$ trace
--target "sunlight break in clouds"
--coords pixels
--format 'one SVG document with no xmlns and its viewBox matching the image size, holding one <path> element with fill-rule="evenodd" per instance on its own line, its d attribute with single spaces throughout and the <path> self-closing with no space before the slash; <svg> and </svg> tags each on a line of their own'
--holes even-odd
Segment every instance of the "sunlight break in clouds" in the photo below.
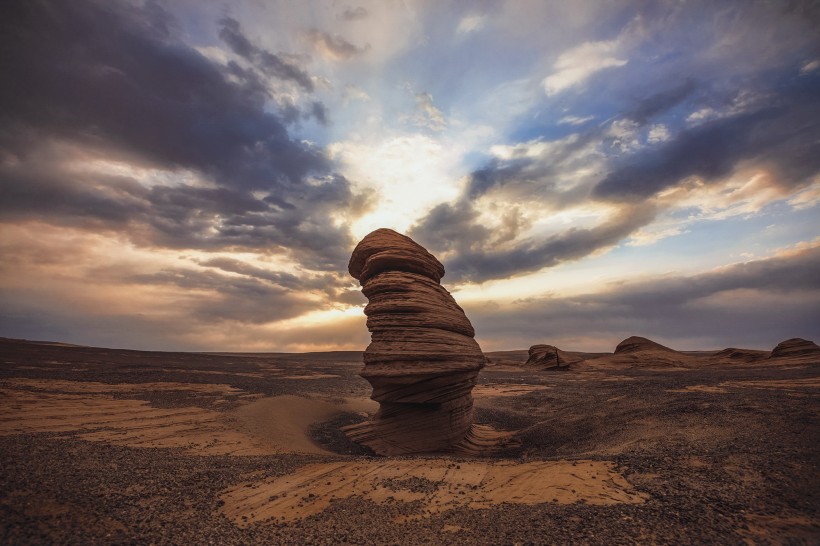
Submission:
<svg viewBox="0 0 820 546">
<path fill-rule="evenodd" d="M 328 146 L 331 156 L 342 163 L 347 177 L 358 182 L 360 188 L 375 201 L 373 209 L 352 223 L 350 227 L 357 240 L 378 227 L 390 227 L 401 232 L 406 231 L 413 221 L 435 204 L 453 199 L 458 191 L 454 174 L 460 158 L 445 144 L 431 137 L 411 134 L 387 137 L 380 142 L 340 142 Z"/>
</svg>

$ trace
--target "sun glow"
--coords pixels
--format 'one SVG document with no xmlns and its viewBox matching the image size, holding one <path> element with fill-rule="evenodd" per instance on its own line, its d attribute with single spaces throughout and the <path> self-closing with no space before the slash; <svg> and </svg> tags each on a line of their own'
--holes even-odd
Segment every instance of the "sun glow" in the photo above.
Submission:
<svg viewBox="0 0 820 546">
<path fill-rule="evenodd" d="M 386 226 L 403 233 L 421 216 L 433 206 L 439 203 L 451 201 L 457 197 L 460 187 L 456 171 L 459 161 L 459 154 L 454 152 L 441 141 L 421 134 L 395 136 L 379 143 L 351 142 L 338 142 L 329 147 L 331 157 L 341 162 L 348 178 L 355 183 L 359 190 L 376 197 L 377 201 L 373 209 L 350 224 L 353 234 L 359 239 L 376 229 Z"/>
</svg>

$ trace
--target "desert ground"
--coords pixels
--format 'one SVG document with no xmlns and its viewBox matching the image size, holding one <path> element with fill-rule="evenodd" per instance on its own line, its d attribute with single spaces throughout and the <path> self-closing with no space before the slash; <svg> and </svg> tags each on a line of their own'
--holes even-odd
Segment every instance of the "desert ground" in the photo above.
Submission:
<svg viewBox="0 0 820 546">
<path fill-rule="evenodd" d="M 595 353 L 570 353 L 580 360 L 559 371 L 523 368 L 527 350 L 491 353 L 474 389 L 476 424 L 513 435 L 518 441 L 494 457 L 472 458 L 446 454 L 378 458 L 346 438 L 339 428 L 362 421 L 377 409 L 368 383 L 358 376 L 363 353 L 237 354 L 143 352 L 2 339 L 0 353 L 0 544 L 249 544 L 389 544 L 626 543 L 820 544 L 820 359 L 814 354 L 771 359 L 764 351 Z"/>
</svg>

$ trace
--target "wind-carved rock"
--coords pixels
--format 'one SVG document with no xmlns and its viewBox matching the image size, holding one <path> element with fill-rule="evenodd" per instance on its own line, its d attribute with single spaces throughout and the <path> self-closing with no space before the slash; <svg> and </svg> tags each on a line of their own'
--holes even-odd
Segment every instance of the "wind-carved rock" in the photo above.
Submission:
<svg viewBox="0 0 820 546">
<path fill-rule="evenodd" d="M 461 308 L 440 284 L 445 269 L 438 260 L 410 238 L 388 229 L 379 229 L 366 236 L 354 249 L 348 268 L 351 275 L 361 282 L 363 294 L 370 300 L 364 311 L 372 339 L 364 354 L 364 367 L 360 375 L 373 386 L 372 398 L 381 406 L 371 420 L 344 428 L 349 438 L 382 455 L 455 451 L 468 454 L 477 454 L 492 449 L 504 435 L 473 425 L 473 399 L 471 393 L 480 369 L 484 366 L 485 358 L 474 337 L 474 329 Z"/>
<path fill-rule="evenodd" d="M 800 338 L 791 338 L 780 343 L 772 350 L 770 358 L 795 357 L 801 357 L 820 356 L 820 347 L 812 341 Z"/>
<path fill-rule="evenodd" d="M 552 369 L 569 369 L 570 364 L 579 362 L 581 359 L 572 357 L 565 352 L 552 345 L 542 344 L 531 346 L 528 352 L 528 360 L 525 362 L 524 367 L 543 370 Z"/>
</svg>

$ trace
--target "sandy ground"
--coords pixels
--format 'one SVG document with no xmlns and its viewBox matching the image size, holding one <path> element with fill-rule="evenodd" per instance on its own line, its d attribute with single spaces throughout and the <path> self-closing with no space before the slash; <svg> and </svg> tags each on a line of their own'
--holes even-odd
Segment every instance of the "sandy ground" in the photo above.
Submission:
<svg viewBox="0 0 820 546">
<path fill-rule="evenodd" d="M 679 543 L 820 544 L 820 363 L 810 358 L 740 364 L 698 353 L 647 360 L 597 354 L 569 371 L 531 372 L 513 365 L 525 350 L 493 354 L 474 391 L 477 421 L 497 431 L 515 432 L 521 445 L 493 458 L 474 459 L 440 456 L 378 458 L 346 440 L 339 427 L 360 421 L 377 409 L 366 382 L 357 376 L 362 353 L 246 355 L 136 352 L 0 340 L 0 544 L 220 543 L 493 544 L 506 543 Z"/>
</svg>

